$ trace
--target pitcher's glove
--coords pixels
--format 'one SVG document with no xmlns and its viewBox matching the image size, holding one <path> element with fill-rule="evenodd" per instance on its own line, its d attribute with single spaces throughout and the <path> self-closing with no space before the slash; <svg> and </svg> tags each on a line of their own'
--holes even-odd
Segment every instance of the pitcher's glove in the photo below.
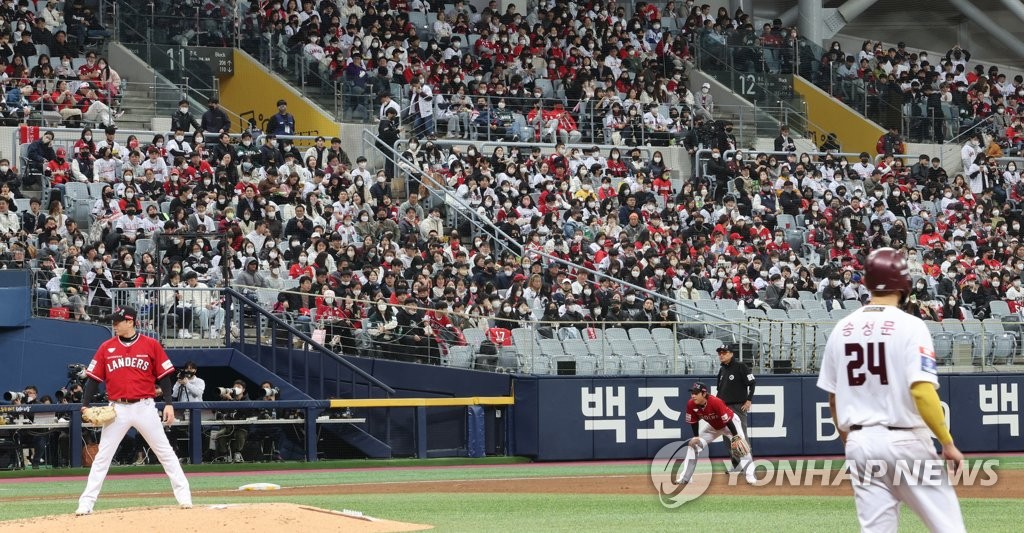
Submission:
<svg viewBox="0 0 1024 533">
<path fill-rule="evenodd" d="M 82 413 L 82 418 L 84 422 L 99 425 L 107 425 L 115 419 L 116 414 L 113 406 L 103 406 L 101 407 L 89 407 L 84 409 Z"/>
<path fill-rule="evenodd" d="M 733 436 L 731 439 L 731 456 L 738 460 L 750 453 L 749 443 L 743 438 L 738 436 Z"/>
</svg>

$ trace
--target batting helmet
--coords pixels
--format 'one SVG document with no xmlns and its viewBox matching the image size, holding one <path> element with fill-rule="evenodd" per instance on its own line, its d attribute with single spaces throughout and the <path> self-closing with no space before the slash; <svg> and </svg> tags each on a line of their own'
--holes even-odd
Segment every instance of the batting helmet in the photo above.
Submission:
<svg viewBox="0 0 1024 533">
<path fill-rule="evenodd" d="M 690 394 L 704 393 L 706 394 L 710 392 L 707 386 L 701 382 L 695 382 L 690 389 Z"/>
<path fill-rule="evenodd" d="M 866 261 L 864 284 L 867 289 L 872 292 L 882 292 L 897 291 L 901 294 L 901 298 L 905 298 L 910 293 L 911 283 L 907 261 L 903 254 L 892 248 L 885 247 L 874 250 L 868 257 Z"/>
</svg>

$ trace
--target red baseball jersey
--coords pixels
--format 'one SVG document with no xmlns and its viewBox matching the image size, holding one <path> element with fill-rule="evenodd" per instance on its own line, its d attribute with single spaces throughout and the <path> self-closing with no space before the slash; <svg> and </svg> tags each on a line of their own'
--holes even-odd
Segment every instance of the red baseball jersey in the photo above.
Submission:
<svg viewBox="0 0 1024 533">
<path fill-rule="evenodd" d="M 102 382 L 106 382 L 107 395 L 111 400 L 120 399 L 138 399 L 153 398 L 154 383 L 175 370 L 162 346 L 157 340 L 140 334 L 137 339 L 130 343 L 124 343 L 120 338 L 114 337 L 101 345 L 87 369 L 86 374 L 93 379 Z"/>
<path fill-rule="evenodd" d="M 700 420 L 704 420 L 715 429 L 718 430 L 725 428 L 727 424 L 734 417 L 734 412 L 720 399 L 712 395 L 708 395 L 707 400 L 704 406 L 697 406 L 692 399 L 688 401 L 686 412 L 686 423 L 691 424 L 696 423 Z"/>
</svg>

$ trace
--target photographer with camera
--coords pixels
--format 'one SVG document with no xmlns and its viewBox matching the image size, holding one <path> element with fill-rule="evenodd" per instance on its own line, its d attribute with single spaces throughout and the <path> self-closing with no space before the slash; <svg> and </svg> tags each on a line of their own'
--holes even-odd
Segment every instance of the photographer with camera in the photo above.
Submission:
<svg viewBox="0 0 1024 533">
<path fill-rule="evenodd" d="M 269 457 L 275 460 L 281 460 L 281 450 L 285 449 L 287 437 L 283 427 L 279 425 L 263 425 L 253 427 L 249 432 L 247 440 L 253 443 L 258 443 L 263 458 Z M 258 389 L 255 389 L 252 395 L 254 401 L 278 401 L 282 392 L 269 381 L 263 381 Z M 258 419 L 265 420 L 283 418 L 294 418 L 296 415 L 286 412 L 280 412 L 276 409 L 259 409 Z"/>
<path fill-rule="evenodd" d="M 210 443 L 210 450 L 225 458 L 225 462 L 245 462 L 241 452 L 245 445 L 248 435 L 248 429 L 237 425 L 229 425 L 211 430 Z M 219 399 L 223 401 L 248 401 L 245 382 L 238 378 L 230 388 L 218 387 Z M 241 409 L 223 412 L 218 412 L 217 417 L 221 420 L 242 420 L 247 417 L 247 413 Z"/>
<path fill-rule="evenodd" d="M 260 384 L 260 388 L 253 392 L 253 400 L 258 401 L 277 401 L 280 394 L 280 388 L 274 387 L 270 381 L 265 381 Z M 273 419 L 277 418 L 277 413 L 276 409 L 260 409 L 258 416 L 259 419 Z"/>
<path fill-rule="evenodd" d="M 178 372 L 172 391 L 172 396 L 176 402 L 197 402 L 202 401 L 205 388 L 205 381 L 197 376 L 197 364 L 193 361 L 187 361 L 183 369 Z"/>
<path fill-rule="evenodd" d="M 38 396 L 38 388 L 34 385 L 27 385 L 21 392 L 13 391 L 4 392 L 4 399 L 14 405 L 30 405 L 36 403 Z M 20 417 L 24 417 L 27 423 L 32 423 L 35 417 L 31 413 L 15 414 L 12 420 L 16 420 Z"/>
<path fill-rule="evenodd" d="M 41 457 L 42 458 L 44 450 L 44 440 L 36 437 L 22 440 L 21 452 L 25 463 L 31 463 L 34 468 L 38 468 Z M 37 387 L 33 385 L 28 385 L 21 392 L 13 391 L 4 392 L 4 399 L 8 401 L 13 405 L 29 405 L 37 403 L 38 393 Z M 11 422 L 16 424 L 20 417 L 24 417 L 24 423 L 29 424 L 34 422 L 34 415 L 30 413 L 23 413 L 11 415 Z"/>
</svg>

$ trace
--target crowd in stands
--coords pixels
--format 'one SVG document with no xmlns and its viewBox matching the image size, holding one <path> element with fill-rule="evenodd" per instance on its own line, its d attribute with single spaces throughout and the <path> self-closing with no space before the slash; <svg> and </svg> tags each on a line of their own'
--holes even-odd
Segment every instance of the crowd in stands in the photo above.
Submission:
<svg viewBox="0 0 1024 533">
<path fill-rule="evenodd" d="M 779 19 L 755 29 L 748 15 L 738 9 L 732 17 L 723 6 L 714 18 L 704 5 L 699 13 L 679 14 L 680 32 L 696 36 L 698 66 L 711 69 L 726 67 L 742 71 L 798 73 L 884 126 L 893 127 L 912 140 L 942 142 L 982 121 L 1004 147 L 1012 146 L 1019 149 L 1021 129 L 1017 116 L 1024 105 L 1024 75 L 1009 77 L 996 66 L 972 63 L 970 51 L 956 45 L 940 56 L 930 56 L 927 51 L 914 51 L 901 41 L 894 47 L 887 47 L 881 42 L 864 41 L 859 50 L 844 50 L 840 42 L 834 40 L 826 50 L 800 37 L 796 29 L 783 26 Z"/>
<path fill-rule="evenodd" d="M 50 123 L 77 125 L 83 122 L 112 126 L 118 115 L 117 101 L 121 88 L 121 78 L 105 59 L 93 51 L 85 51 L 85 46 L 96 44 L 110 35 L 97 18 L 96 5 L 88 5 L 81 0 L 63 3 L 62 10 L 54 0 L 42 2 L 22 0 L 0 5 L 0 90 L 4 91 L 0 109 L 0 123 L 7 125 L 45 120 Z"/>
<path fill-rule="evenodd" d="M 802 290 L 815 294 L 832 310 L 868 297 L 858 273 L 869 250 L 887 245 L 906 252 L 916 284 L 909 310 L 928 319 L 989 315 L 989 301 L 1021 302 L 1024 267 L 1020 209 L 1024 189 L 1016 163 L 997 163 L 994 146 L 975 134 L 962 148 L 963 172 L 949 176 L 937 158 L 907 159 L 891 152 L 876 165 L 866 152 L 859 160 L 796 153 L 793 143 L 783 142 L 787 157 L 738 151 L 727 161 L 722 154 L 737 147 L 729 127 L 706 128 L 703 113 L 688 109 L 693 121 L 682 144 L 713 149 L 706 177 L 687 177 L 675 188 L 661 152 L 627 147 L 609 149 L 567 147 L 557 127 L 544 146 L 480 151 L 471 139 L 466 149 L 443 147 L 431 136 L 439 122 L 429 115 L 391 132 L 411 139 L 401 158 L 415 168 L 401 198 L 392 192 L 399 168 L 370 168 L 365 157 L 349 157 L 338 139 L 320 139 L 301 149 L 284 137 L 301 129 L 282 100 L 265 133 L 248 131 L 235 141 L 216 111 L 198 121 L 184 103 L 173 118 L 173 132 L 148 139 L 118 137 L 116 129 L 84 130 L 76 143 L 56 147 L 47 133 L 26 151 L 61 194 L 46 207 L 36 202 L 17 212 L 15 202 L 0 202 L 4 268 L 22 268 L 37 261 L 35 280 L 39 305 L 68 308 L 69 318 L 88 320 L 105 314 L 120 287 L 171 288 L 156 304 L 184 319 L 204 312 L 205 332 L 219 334 L 217 300 L 189 300 L 194 291 L 229 284 L 245 289 L 285 289 L 271 307 L 303 327 L 325 324 L 327 344 L 343 351 L 356 350 L 360 330 L 380 340 L 400 339 L 410 360 L 434 360 L 437 344 L 451 341 L 461 329 L 502 324 L 510 329 L 538 319 L 580 326 L 641 323 L 651 328 L 673 325 L 680 318 L 667 299 L 732 301 L 739 309 L 798 307 Z M 635 17 L 626 19 L 614 4 L 569 10 L 564 4 L 546 5 L 530 14 L 467 11 L 461 2 L 443 21 L 465 20 L 466 28 L 421 50 L 407 14 L 422 3 L 375 6 L 350 0 L 344 5 L 271 3 L 258 18 L 287 27 L 305 43 L 324 35 L 332 60 L 380 71 L 421 98 L 464 92 L 466 104 L 501 105 L 501 94 L 529 94 L 531 57 L 553 58 L 567 80 L 565 109 L 576 109 L 589 83 L 612 82 L 613 92 L 660 95 L 646 103 L 669 102 L 686 94 L 683 82 L 669 92 L 659 89 L 681 73 L 689 33 L 652 43 L 643 37 L 662 19 L 654 5 L 637 3 Z M 454 196 L 500 228 L 501 236 L 471 235 L 444 195 Z M 69 217 L 74 182 L 108 183 L 94 198 L 88 223 Z M 0 161 L 0 196 L 18 199 L 20 180 L 30 175 Z M 456 35 L 479 32 L 473 54 L 445 56 Z M 382 128 L 403 109 L 385 96 L 381 101 Z M 543 253 L 609 275 L 601 278 L 544 258 Z M 154 243 L 148 252 L 137 246 L 143 239 Z M 666 297 L 656 299 L 636 286 Z"/>
<path fill-rule="evenodd" d="M 650 4 L 636 4 L 636 14 L 627 16 L 624 6 L 613 3 L 582 6 L 548 3 L 529 13 L 517 13 L 514 4 L 499 12 L 496 2 L 478 12 L 462 1 L 447 5 L 416 2 L 375 3 L 352 0 L 336 5 L 332 2 L 276 2 L 254 7 L 242 25 L 259 30 L 268 43 L 289 49 L 298 61 L 308 62 L 327 79 L 343 80 L 347 106 L 363 105 L 377 112 L 376 98 L 388 93 L 401 104 L 396 111 L 414 125 L 417 137 L 443 135 L 464 137 L 489 131 L 507 140 L 561 140 L 624 144 L 666 144 L 684 138 L 703 99 L 688 91 L 684 64 L 689 55 L 686 36 L 661 32 L 659 11 Z M 376 118 L 386 119 L 383 106 Z"/>
</svg>

